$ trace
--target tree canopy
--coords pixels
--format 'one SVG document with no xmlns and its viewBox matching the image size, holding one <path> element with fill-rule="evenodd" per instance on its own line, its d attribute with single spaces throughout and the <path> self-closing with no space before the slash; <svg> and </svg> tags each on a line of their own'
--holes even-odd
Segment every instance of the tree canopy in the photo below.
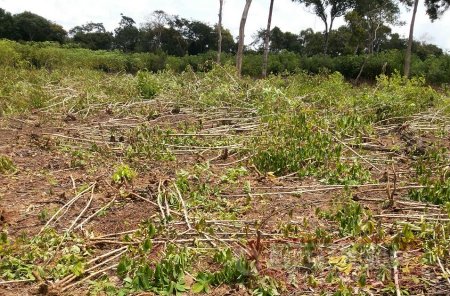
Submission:
<svg viewBox="0 0 450 296">
<path fill-rule="evenodd" d="M 56 41 L 62 43 L 64 42 L 67 34 L 63 27 L 48 20 L 36 14 L 26 11 L 22 13 L 13 15 L 0 8 L 0 38 L 5 38 L 13 40 L 28 41 Z"/>
<path fill-rule="evenodd" d="M 22 41 L 54 41 L 62 43 L 70 42 L 74 45 L 95 50 L 119 50 L 125 52 L 150 52 L 178 56 L 203 54 L 211 50 L 217 51 L 219 34 L 218 24 L 210 24 L 197 20 L 188 19 L 159 10 L 154 11 L 146 21 L 139 26 L 131 16 L 120 15 L 115 29 L 109 32 L 101 22 L 90 22 L 75 26 L 67 32 L 59 25 L 31 12 L 12 14 L 0 8 L 0 38 Z M 321 19 L 325 26 L 325 30 L 316 32 L 311 29 L 305 29 L 299 32 L 289 32 L 281 30 L 276 24 L 270 31 L 269 52 L 276 53 L 287 51 L 297 53 L 308 57 L 325 53 L 330 56 L 356 55 L 376 53 L 388 50 L 406 51 L 408 44 L 408 40 L 392 32 L 391 27 L 401 24 L 399 5 L 412 6 L 413 0 L 347 0 L 343 1 L 329 0 L 291 0 L 303 5 Z M 414 41 L 411 44 L 411 51 L 424 61 L 429 55 L 437 56 L 444 54 L 443 50 L 435 45 Z M 450 0 L 425 0 L 425 4 L 429 18 L 434 20 L 450 7 Z M 235 39 L 227 28 L 221 27 L 223 53 L 236 53 L 237 47 Z M 253 42 L 245 50 L 262 52 L 266 29 L 260 29 L 254 36 Z M 338 28 L 333 28 L 334 20 L 342 16 L 346 23 Z"/>
</svg>

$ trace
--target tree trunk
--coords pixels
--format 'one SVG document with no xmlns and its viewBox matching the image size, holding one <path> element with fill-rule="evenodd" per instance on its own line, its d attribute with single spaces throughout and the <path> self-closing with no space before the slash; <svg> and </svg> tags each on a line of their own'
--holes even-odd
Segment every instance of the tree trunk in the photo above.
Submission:
<svg viewBox="0 0 450 296">
<path fill-rule="evenodd" d="M 328 51 L 329 35 L 328 23 L 327 22 L 323 22 L 325 23 L 325 36 L 324 36 L 325 38 L 324 53 L 326 55 Z"/>
<path fill-rule="evenodd" d="M 242 65 L 244 46 L 244 40 L 245 26 L 249 9 L 251 4 L 252 0 L 246 0 L 246 2 L 241 19 L 239 33 L 238 49 L 237 54 L 236 62 L 237 72 L 240 77 L 241 75 L 242 69 Z"/>
<path fill-rule="evenodd" d="M 223 0 L 219 0 L 220 4 L 219 13 L 218 34 L 218 51 L 217 58 L 217 62 L 219 65 L 221 60 L 222 42 L 222 14 L 223 4 Z"/>
<path fill-rule="evenodd" d="M 270 4 L 268 20 L 264 43 L 264 57 L 263 62 L 262 77 L 266 78 L 267 74 L 268 61 L 269 47 L 270 33 L 271 29 L 271 25 L 273 9 L 274 0 L 271 0 Z"/>
<path fill-rule="evenodd" d="M 412 51 L 413 37 L 415 21 L 417 10 L 417 8 L 419 0 L 415 0 L 414 3 L 413 13 L 411 22 L 410 26 L 410 30 L 408 42 L 408 45 L 405 56 L 404 73 L 404 77 L 409 77 L 410 73 L 411 57 Z"/>
</svg>

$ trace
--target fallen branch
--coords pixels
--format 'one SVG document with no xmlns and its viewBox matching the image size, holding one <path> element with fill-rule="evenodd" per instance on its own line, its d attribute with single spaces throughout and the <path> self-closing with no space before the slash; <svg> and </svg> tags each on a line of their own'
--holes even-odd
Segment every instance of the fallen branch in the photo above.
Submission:
<svg viewBox="0 0 450 296">
<path fill-rule="evenodd" d="M 96 184 L 94 183 L 87 188 L 79 193 L 73 198 L 59 209 L 58 210 L 47 222 L 41 229 L 38 234 L 38 235 L 42 233 L 42 231 L 46 229 L 50 224 L 58 215 L 63 209 L 67 208 L 67 209 L 85 193 L 92 189 L 92 187 Z"/>
<path fill-rule="evenodd" d="M 177 194 L 178 197 L 182 205 L 183 209 L 184 217 L 186 224 L 190 230 L 192 227 L 189 221 L 188 212 L 186 206 L 186 205 L 183 199 L 180 191 L 177 185 L 174 182 L 174 186 L 176 190 Z"/>
<path fill-rule="evenodd" d="M 18 283 L 30 282 L 34 282 L 36 280 L 28 279 L 23 279 L 21 280 L 16 280 L 4 281 L 0 281 L 0 285 L 6 285 Z"/>
<path fill-rule="evenodd" d="M 116 196 L 114 196 L 113 199 L 104 206 L 95 212 L 95 213 L 88 217 L 77 226 L 76 225 L 75 229 L 80 228 L 82 228 L 83 225 L 88 222 L 94 217 L 96 216 L 101 212 L 105 210 L 111 206 L 114 202 L 116 200 Z"/>
<path fill-rule="evenodd" d="M 91 195 L 86 205 L 67 230 L 65 235 L 67 236 L 72 230 L 75 226 L 79 219 L 80 219 L 90 206 L 94 197 L 94 191 L 96 182 L 91 186 L 92 187 L 91 191 Z"/>
<path fill-rule="evenodd" d="M 401 293 L 399 279 L 398 263 L 397 258 L 397 251 L 395 250 L 394 249 L 392 253 L 393 261 L 393 273 L 394 281 L 396 292 L 396 296 L 401 296 Z"/>
</svg>

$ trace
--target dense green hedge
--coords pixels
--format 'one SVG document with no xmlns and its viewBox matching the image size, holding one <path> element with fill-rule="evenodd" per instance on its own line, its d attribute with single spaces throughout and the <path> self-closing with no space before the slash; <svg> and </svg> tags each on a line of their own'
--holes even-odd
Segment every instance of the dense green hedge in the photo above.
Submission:
<svg viewBox="0 0 450 296">
<path fill-rule="evenodd" d="M 141 53 L 125 54 L 118 51 L 92 51 L 87 49 L 66 47 L 53 43 L 46 42 L 42 43 L 21 43 L 5 40 L 0 40 L 0 65 L 5 65 L 19 67 L 31 67 L 53 69 L 64 67 L 95 69 L 111 72 L 124 72 L 135 73 L 139 70 L 146 69 L 153 71 L 168 69 L 180 72 L 191 66 L 194 71 L 205 71 L 211 68 L 212 63 L 216 58 L 216 52 L 211 52 L 195 56 L 173 57 L 165 54 Z M 364 68 L 361 78 L 365 80 L 373 80 L 385 70 L 385 74 L 390 74 L 402 71 L 403 59 L 403 53 L 398 49 L 369 56 L 357 55 L 334 57 L 319 55 L 311 57 L 306 57 L 290 52 L 283 52 L 270 55 L 268 72 L 276 73 L 305 71 L 311 73 L 317 73 L 325 71 L 337 71 L 341 73 L 348 79 L 355 79 L 364 63 Z M 437 84 L 450 83 L 450 55 L 444 55 L 439 57 L 429 56 L 424 60 L 414 56 L 412 62 L 411 72 L 413 76 L 424 76 L 428 83 Z M 262 62 L 262 56 L 258 53 L 247 53 L 244 58 L 243 74 L 255 77 L 260 77 Z M 223 63 L 234 63 L 234 56 L 229 54 L 223 54 Z"/>
</svg>

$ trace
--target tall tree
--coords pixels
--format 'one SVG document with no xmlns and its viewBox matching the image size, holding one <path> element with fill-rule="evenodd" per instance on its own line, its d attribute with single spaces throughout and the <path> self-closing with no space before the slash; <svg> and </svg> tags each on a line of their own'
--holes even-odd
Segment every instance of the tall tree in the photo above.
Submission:
<svg viewBox="0 0 450 296">
<path fill-rule="evenodd" d="M 147 28 L 151 30 L 155 33 L 155 40 L 157 49 L 161 49 L 161 43 L 162 35 L 166 28 L 166 27 L 170 21 L 170 16 L 163 11 L 161 10 L 157 10 L 152 13 L 150 21 L 146 24 Z"/>
<path fill-rule="evenodd" d="M 418 0 L 414 0 L 412 3 L 411 0 L 399 0 L 409 6 L 413 5 L 413 10 L 412 17 L 410 25 L 410 30 L 409 34 L 408 45 L 405 56 L 404 71 L 404 76 L 409 77 L 410 73 L 411 60 L 413 41 L 414 28 L 416 15 L 417 12 Z M 450 6 L 450 0 L 425 0 L 426 11 L 431 21 L 438 19 Z"/>
<path fill-rule="evenodd" d="M 74 27 L 69 31 L 69 35 L 72 36 L 74 42 L 78 43 L 82 46 L 94 50 L 107 50 L 111 49 L 113 41 L 113 35 L 111 32 L 107 32 L 102 23 L 91 23 L 93 22 L 83 25 Z"/>
<path fill-rule="evenodd" d="M 129 52 L 134 51 L 138 42 L 139 36 L 139 30 L 135 25 L 135 21 L 130 17 L 124 16 L 126 15 L 121 14 L 121 20 L 119 24 L 119 27 L 115 29 L 115 37 L 114 39 L 115 47 L 125 52 Z"/>
<path fill-rule="evenodd" d="M 191 55 L 195 55 L 206 52 L 209 50 L 216 48 L 217 44 L 216 43 L 217 39 L 214 33 L 215 28 L 212 27 L 207 24 L 200 21 L 190 21 L 183 19 L 183 26 L 178 28 L 181 34 L 182 34 L 186 41 L 188 45 L 188 53 Z"/>
<path fill-rule="evenodd" d="M 351 12 L 346 14 L 345 18 L 349 26 L 356 35 L 362 31 L 365 33 L 359 36 L 363 38 L 363 44 L 365 51 L 371 54 L 376 50 L 379 40 L 383 36 L 382 32 L 386 33 L 387 25 L 400 25 L 399 18 L 400 14 L 400 10 L 395 0 L 357 0 L 354 10 Z"/>
<path fill-rule="evenodd" d="M 219 12 L 218 17 L 219 15 L 219 20 L 217 28 L 218 36 L 218 48 L 217 59 L 217 63 L 221 64 L 220 63 L 221 59 L 222 43 L 222 18 L 223 4 L 223 0 L 219 0 Z"/>
<path fill-rule="evenodd" d="M 24 13 L 17 14 L 13 16 L 15 26 L 17 31 L 18 39 L 25 41 L 57 41 L 61 43 L 63 42 L 67 34 L 67 32 L 59 25 L 53 23 L 43 17 L 33 13 L 25 11 Z"/>
<path fill-rule="evenodd" d="M 410 25 L 410 29 L 409 33 L 408 44 L 405 56 L 404 69 L 404 76 L 409 77 L 410 73 L 411 57 L 412 53 L 411 52 L 412 50 L 413 38 L 415 21 L 417 10 L 419 0 L 414 0 L 412 17 Z"/>
<path fill-rule="evenodd" d="M 222 39 L 221 46 L 221 52 L 234 53 L 236 53 L 236 42 L 231 33 L 229 30 L 222 27 L 221 30 Z M 218 40 L 218 31 L 217 24 L 213 31 L 213 36 L 214 40 Z M 218 47 L 218 42 L 214 42 L 212 47 L 211 48 L 211 49 L 216 50 L 218 50 L 217 45 Z"/>
<path fill-rule="evenodd" d="M 13 39 L 11 40 L 17 39 L 17 30 L 16 30 L 13 16 L 8 12 L 0 8 L 0 38 Z"/>
<path fill-rule="evenodd" d="M 274 0 L 270 0 L 269 14 L 268 19 L 267 26 L 265 34 L 264 47 L 264 54 L 263 61 L 262 76 L 265 78 L 267 75 L 268 58 L 269 50 L 269 44 L 271 29 L 271 25 L 273 10 Z"/>
<path fill-rule="evenodd" d="M 240 23 L 239 34 L 238 48 L 237 53 L 236 62 L 237 72 L 240 77 L 242 70 L 243 53 L 244 49 L 244 43 L 245 27 L 249 9 L 251 4 L 252 0 L 246 0 L 246 2 L 242 15 Z"/>
<path fill-rule="evenodd" d="M 289 51 L 291 52 L 302 53 L 302 41 L 299 35 L 289 32 L 283 32 L 279 27 L 275 26 L 270 32 L 270 39 L 268 44 L 269 52 L 279 52 L 283 50 Z M 264 53 L 264 49 L 266 34 L 266 29 L 261 29 L 256 33 L 254 41 L 250 44 L 253 46 L 263 53 Z"/>
<path fill-rule="evenodd" d="M 328 54 L 329 35 L 333 27 L 334 22 L 336 18 L 343 16 L 354 4 L 354 0 L 292 0 L 293 2 L 297 2 L 301 4 L 304 4 L 307 8 L 312 7 L 313 12 L 321 19 L 325 26 L 324 35 L 325 39 L 323 53 Z"/>
</svg>

